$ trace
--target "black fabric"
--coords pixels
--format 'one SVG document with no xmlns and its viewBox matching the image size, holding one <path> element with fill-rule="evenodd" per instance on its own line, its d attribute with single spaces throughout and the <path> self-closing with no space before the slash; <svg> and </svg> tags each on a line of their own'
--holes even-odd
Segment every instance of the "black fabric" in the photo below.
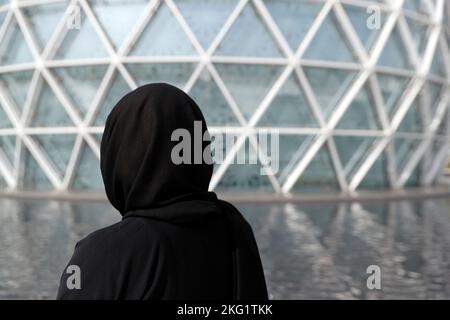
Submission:
<svg viewBox="0 0 450 320">
<path fill-rule="evenodd" d="M 77 243 L 74 254 L 68 264 L 80 266 L 81 273 L 81 289 L 69 289 L 66 282 L 71 274 L 64 270 L 57 295 L 57 299 L 267 299 L 267 291 L 258 249 L 251 227 L 237 209 L 207 190 L 214 166 L 206 161 L 199 164 L 174 164 L 171 159 L 171 151 L 176 142 L 171 142 L 171 134 L 175 129 L 184 128 L 194 137 L 194 121 L 202 121 L 202 133 L 208 130 L 201 111 L 194 101 L 182 91 L 170 85 L 161 83 L 142 86 L 124 96 L 113 109 L 107 119 L 101 145 L 101 169 L 107 196 L 112 205 L 122 214 L 122 220 L 112 226 L 96 231 Z M 204 141 L 201 148 L 207 147 L 209 142 Z"/>
</svg>

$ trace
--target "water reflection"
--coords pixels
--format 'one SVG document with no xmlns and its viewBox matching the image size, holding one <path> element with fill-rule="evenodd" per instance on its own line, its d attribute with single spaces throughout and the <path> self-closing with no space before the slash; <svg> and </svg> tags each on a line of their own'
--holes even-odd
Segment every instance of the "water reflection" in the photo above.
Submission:
<svg viewBox="0 0 450 320">
<path fill-rule="evenodd" d="M 245 204 L 238 205 L 253 227 L 261 253 L 271 298 L 284 299 L 414 299 L 422 298 L 450 299 L 450 254 L 450 200 L 436 199 L 423 201 L 403 201 L 384 203 L 319 204 L 312 205 L 276 204 L 271 205 Z M 69 258 L 76 241 L 96 229 L 117 222 L 121 217 L 106 203 L 76 203 L 49 201 L 22 201 L 0 199 L 0 299 L 34 298 L 41 299 L 54 298 L 61 272 Z M 370 265 L 379 265 L 382 273 L 382 290 L 369 290 L 366 286 L 366 268 Z"/>
</svg>

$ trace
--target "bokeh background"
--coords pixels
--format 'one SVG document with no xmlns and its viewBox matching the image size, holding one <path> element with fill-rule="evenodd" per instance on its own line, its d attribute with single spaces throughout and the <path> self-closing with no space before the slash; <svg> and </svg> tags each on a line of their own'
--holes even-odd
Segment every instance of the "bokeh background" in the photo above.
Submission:
<svg viewBox="0 0 450 320">
<path fill-rule="evenodd" d="M 226 155 L 224 163 L 216 165 L 210 188 L 222 195 L 238 193 L 248 199 L 239 205 L 255 229 L 272 298 L 450 298 L 448 271 L 449 190 L 446 174 L 449 136 L 450 2 L 442 0 L 103 0 L 16 0 L 0 2 L 0 195 L 0 298 L 53 298 L 61 271 L 76 241 L 94 229 L 119 220 L 118 214 L 105 202 L 99 167 L 99 145 L 107 113 L 125 93 L 148 82 L 167 82 L 182 88 L 198 102 L 213 133 L 238 135 L 235 145 Z M 260 153 L 254 134 L 276 128 L 280 134 L 279 171 L 272 175 L 260 175 L 261 163 L 240 165 L 232 162 L 239 150 L 249 146 L 250 152 Z M 385 289 L 370 292 L 366 286 L 366 267 L 371 264 L 382 266 Z M 256 200 L 268 194 L 287 201 L 262 205 Z M 368 192 L 379 200 L 365 203 L 357 197 Z M 333 196 L 354 202 L 319 202 Z M 312 204 L 288 202 L 297 196 L 307 202 L 310 194 Z M 413 199 L 394 201 L 395 195 L 408 196 Z"/>
</svg>

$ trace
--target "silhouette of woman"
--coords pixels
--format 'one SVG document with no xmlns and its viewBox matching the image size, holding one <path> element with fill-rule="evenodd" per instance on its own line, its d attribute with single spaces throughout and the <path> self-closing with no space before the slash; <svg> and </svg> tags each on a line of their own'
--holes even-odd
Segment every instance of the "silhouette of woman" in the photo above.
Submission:
<svg viewBox="0 0 450 320">
<path fill-rule="evenodd" d="M 116 105 L 108 116 L 101 144 L 101 170 L 107 196 L 110 202 L 122 214 L 122 220 L 114 225 L 95 231 L 77 243 L 74 253 L 62 275 L 57 299 L 267 299 L 267 291 L 260 257 L 251 227 L 236 208 L 230 204 L 217 198 L 216 193 L 207 191 L 214 166 L 202 156 L 202 163 L 187 163 L 175 164 L 171 157 L 172 151 L 177 142 L 172 140 L 172 133 L 177 129 L 184 129 L 194 137 L 194 121 L 201 121 L 203 134 L 208 131 L 205 120 L 197 104 L 184 92 L 168 84 L 159 83 L 142 86 L 125 95 Z M 80 271 L 80 287 L 67 286 L 71 273 L 66 269 L 76 265 Z M 209 141 L 202 141 L 202 149 L 209 150 Z M 192 153 L 197 152 L 192 145 Z"/>
</svg>

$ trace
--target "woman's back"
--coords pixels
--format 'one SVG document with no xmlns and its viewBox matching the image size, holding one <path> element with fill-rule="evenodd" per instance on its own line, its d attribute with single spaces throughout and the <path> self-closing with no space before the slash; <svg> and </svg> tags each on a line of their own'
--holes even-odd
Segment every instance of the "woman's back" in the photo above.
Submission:
<svg viewBox="0 0 450 320">
<path fill-rule="evenodd" d="M 81 271 L 81 290 L 69 290 L 66 285 L 69 274 L 63 273 L 58 299 L 232 299 L 232 253 L 229 243 L 229 236 L 225 232 L 223 217 L 217 214 L 194 224 L 175 224 L 153 219 L 138 217 L 130 217 L 112 226 L 97 231 L 79 242 L 74 255 L 68 265 L 78 265 Z"/>
</svg>

